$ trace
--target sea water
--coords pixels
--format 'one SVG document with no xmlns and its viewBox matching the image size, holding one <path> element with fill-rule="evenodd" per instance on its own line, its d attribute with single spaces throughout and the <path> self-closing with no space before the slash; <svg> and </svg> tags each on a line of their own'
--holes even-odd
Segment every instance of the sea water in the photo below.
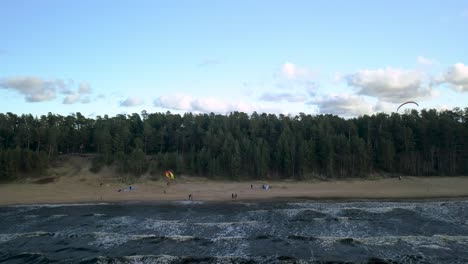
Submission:
<svg viewBox="0 0 468 264">
<path fill-rule="evenodd" d="M 453 199 L 449 200 L 393 201 L 327 201 L 229 202 L 222 203 L 190 201 L 155 203 L 118 203 L 9 206 L 0 208 L 0 262 L 11 263 L 468 263 L 468 199 Z"/>
</svg>

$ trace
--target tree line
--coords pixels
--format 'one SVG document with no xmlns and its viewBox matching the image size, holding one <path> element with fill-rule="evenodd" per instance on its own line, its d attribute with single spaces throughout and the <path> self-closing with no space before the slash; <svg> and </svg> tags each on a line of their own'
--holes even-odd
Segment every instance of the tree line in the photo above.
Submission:
<svg viewBox="0 0 468 264">
<path fill-rule="evenodd" d="M 64 116 L 51 113 L 37 117 L 30 115 L 0 114 L 0 181 L 14 180 L 22 173 L 42 174 L 59 155 L 74 153 L 92 154 L 92 171 L 97 172 L 104 166 L 111 166 L 118 173 L 140 175 L 148 172 L 159 176 L 164 170 L 171 169 L 178 174 L 200 175 L 212 178 L 247 179 L 303 179 L 313 177 L 342 178 L 353 177 L 365 177 L 372 173 L 382 173 L 416 175 L 468 175 L 468 108 L 451 110 L 437 111 L 433 109 L 407 112 L 403 114 L 394 113 L 390 115 L 382 113 L 347 119 L 332 115 L 307 115 L 302 113 L 296 116 L 234 112 L 228 115 L 208 114 L 198 114 L 146 113 L 126 115 L 122 114 L 111 117 L 106 115 L 88 119 L 80 113 Z"/>
</svg>

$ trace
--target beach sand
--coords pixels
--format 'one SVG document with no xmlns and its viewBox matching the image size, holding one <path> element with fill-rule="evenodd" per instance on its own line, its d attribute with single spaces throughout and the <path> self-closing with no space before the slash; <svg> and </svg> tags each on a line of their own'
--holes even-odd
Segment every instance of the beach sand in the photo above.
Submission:
<svg viewBox="0 0 468 264">
<path fill-rule="evenodd" d="M 53 182 L 44 184 L 26 183 L 18 183 L 0 184 L 0 205 L 27 204 L 58 203 L 116 202 L 121 201 L 164 201 L 187 200 L 189 194 L 193 194 L 193 200 L 210 201 L 232 201 L 231 194 L 238 193 L 238 200 L 287 199 L 297 198 L 318 199 L 393 199 L 455 197 L 468 196 L 468 177 L 402 177 L 402 181 L 397 178 L 363 180 L 321 181 L 305 181 L 301 182 L 283 181 L 263 182 L 257 181 L 233 182 L 212 181 L 195 177 L 180 177 L 167 186 L 164 180 L 159 181 L 141 180 L 134 183 L 135 190 L 123 192 L 118 192 L 119 189 L 124 189 L 129 186 L 112 179 L 103 180 L 91 175 L 86 176 L 60 177 Z M 269 184 L 271 188 L 267 190 L 262 189 L 262 184 Z"/>
</svg>

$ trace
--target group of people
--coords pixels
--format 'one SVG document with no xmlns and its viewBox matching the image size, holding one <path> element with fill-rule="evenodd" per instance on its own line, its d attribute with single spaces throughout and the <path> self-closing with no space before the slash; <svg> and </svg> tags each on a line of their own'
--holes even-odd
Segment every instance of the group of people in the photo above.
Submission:
<svg viewBox="0 0 468 264">
<path fill-rule="evenodd" d="M 266 190 L 270 189 L 270 185 L 268 184 L 263 184 L 262 187 L 262 189 L 266 189 Z M 251 184 L 251 189 L 253 189 L 253 184 Z"/>
<path fill-rule="evenodd" d="M 122 192 L 131 191 L 135 189 L 135 187 L 131 185 L 128 186 L 130 187 L 123 189 L 119 189 L 118 192 Z M 268 190 L 270 187 L 271 186 L 267 184 L 263 184 L 262 187 L 262 189 Z M 232 193 L 231 196 L 232 199 L 236 199 L 238 198 L 238 194 L 236 193 Z M 188 200 L 193 200 L 193 195 L 190 193 L 188 196 Z M 167 193 L 165 189 L 163 191 L 165 195 Z M 251 189 L 253 189 L 253 184 L 250 185 Z M 100 183 L 100 186 L 104 185 L 102 184 L 104 183 Z M 400 179 L 401 181 L 401 177 L 400 175 Z"/>
</svg>

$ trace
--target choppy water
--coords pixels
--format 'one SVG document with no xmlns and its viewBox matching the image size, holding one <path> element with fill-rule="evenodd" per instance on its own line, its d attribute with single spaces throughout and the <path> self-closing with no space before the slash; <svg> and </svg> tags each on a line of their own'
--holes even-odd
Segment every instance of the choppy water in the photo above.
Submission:
<svg viewBox="0 0 468 264">
<path fill-rule="evenodd" d="M 245 203 L 215 203 L 185 202 L 65 205 L 40 205 L 0 207 L 0 262 L 13 263 L 258 263 L 468 263 L 468 199 L 455 200 L 386 202 L 382 201 L 325 202 L 310 201 Z"/>
</svg>

